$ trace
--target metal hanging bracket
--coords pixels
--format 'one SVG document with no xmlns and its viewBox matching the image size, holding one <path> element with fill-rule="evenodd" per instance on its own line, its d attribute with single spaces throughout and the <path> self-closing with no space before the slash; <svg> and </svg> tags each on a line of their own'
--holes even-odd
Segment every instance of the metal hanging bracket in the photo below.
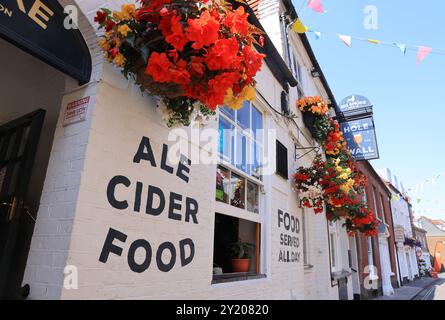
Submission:
<svg viewBox="0 0 445 320">
<path fill-rule="evenodd" d="M 295 160 L 298 160 L 302 158 L 311 152 L 314 151 L 317 153 L 320 151 L 320 147 L 319 146 L 305 147 L 297 147 L 296 145 L 295 150 L 296 157 Z M 300 150 L 310 150 L 300 156 L 297 155 L 297 151 Z"/>
</svg>

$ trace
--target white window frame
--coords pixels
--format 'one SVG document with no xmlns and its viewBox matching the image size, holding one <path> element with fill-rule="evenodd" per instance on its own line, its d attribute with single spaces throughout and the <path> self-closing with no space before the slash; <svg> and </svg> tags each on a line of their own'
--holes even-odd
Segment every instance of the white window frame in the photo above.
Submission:
<svg viewBox="0 0 445 320">
<path fill-rule="evenodd" d="M 333 273 L 338 272 L 342 270 L 341 256 L 340 255 L 339 248 L 340 238 L 339 240 L 338 223 L 336 222 L 331 222 L 330 220 L 329 225 L 329 238 L 331 266 L 331 272 Z"/>
<path fill-rule="evenodd" d="M 263 181 L 247 173 L 236 167 L 236 164 L 231 163 L 232 156 L 230 148 L 230 156 L 228 162 L 220 153 L 218 144 L 218 158 L 216 170 L 220 166 L 228 170 L 245 179 L 245 208 L 243 209 L 230 205 L 231 184 L 229 184 L 229 199 L 228 203 L 215 200 L 215 210 L 214 214 L 220 214 L 249 221 L 258 224 L 261 235 L 259 241 L 260 248 L 259 259 L 259 274 L 264 274 L 266 269 L 266 264 L 267 258 L 265 253 L 267 248 L 264 244 L 266 240 L 264 223 L 266 218 L 263 213 L 266 207 L 265 202 L 264 190 L 265 186 Z M 236 148 L 237 140 L 236 138 L 237 130 L 239 130 L 249 139 L 249 151 L 247 156 L 247 160 L 252 160 L 254 150 L 253 143 L 257 143 L 261 147 L 262 153 L 260 157 L 262 162 L 261 170 L 264 165 L 265 146 L 267 137 L 263 135 L 263 142 L 255 140 L 254 133 L 252 129 L 252 108 L 254 107 L 261 113 L 262 119 L 262 130 L 265 130 L 267 113 L 263 104 L 257 99 L 250 103 L 251 110 L 250 115 L 250 128 L 246 129 L 241 128 L 237 123 L 237 115 L 236 110 L 233 120 L 221 111 L 217 111 L 217 126 L 219 130 L 220 117 L 222 117 L 234 127 L 233 139 L 234 143 L 233 149 L 235 153 L 234 158 L 236 163 Z M 247 210 L 247 186 L 248 180 L 258 186 L 258 214 Z"/>
</svg>

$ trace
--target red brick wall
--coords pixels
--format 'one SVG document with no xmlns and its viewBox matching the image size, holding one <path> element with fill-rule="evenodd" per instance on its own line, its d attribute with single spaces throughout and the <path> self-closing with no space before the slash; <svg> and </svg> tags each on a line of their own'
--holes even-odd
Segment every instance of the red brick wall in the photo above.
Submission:
<svg viewBox="0 0 445 320">
<path fill-rule="evenodd" d="M 367 161 L 361 161 L 357 163 L 358 169 L 368 178 L 368 184 L 366 190 L 366 196 L 370 209 L 377 215 L 377 211 L 379 219 L 383 220 L 382 213 L 383 214 L 391 236 L 388 239 L 391 264 L 391 271 L 397 274 L 396 254 L 395 252 L 394 239 L 393 224 L 390 203 L 390 192 L 386 187 L 384 183 Z M 365 266 L 369 264 L 368 258 L 367 241 L 367 237 L 360 235 L 359 238 L 360 246 L 361 250 L 359 258 L 360 271 L 360 278 L 362 282 L 368 274 L 363 273 Z M 380 278 L 381 274 L 380 257 L 379 253 L 378 236 L 372 237 L 373 249 L 373 262 L 377 269 L 379 277 Z M 375 207 L 373 189 L 375 188 L 377 195 L 377 208 Z M 383 197 L 383 209 L 382 206 L 382 202 L 381 197 Z"/>
</svg>

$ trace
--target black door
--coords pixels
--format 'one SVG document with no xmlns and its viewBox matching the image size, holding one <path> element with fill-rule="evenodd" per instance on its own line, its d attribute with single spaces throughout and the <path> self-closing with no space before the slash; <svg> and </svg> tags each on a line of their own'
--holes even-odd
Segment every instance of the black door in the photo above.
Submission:
<svg viewBox="0 0 445 320">
<path fill-rule="evenodd" d="M 35 218 L 26 205 L 26 196 L 45 114 L 45 110 L 38 110 L 16 120 L 0 126 L 0 298 L 19 299 L 25 294 L 21 287 L 28 252 L 34 226 Z"/>
</svg>

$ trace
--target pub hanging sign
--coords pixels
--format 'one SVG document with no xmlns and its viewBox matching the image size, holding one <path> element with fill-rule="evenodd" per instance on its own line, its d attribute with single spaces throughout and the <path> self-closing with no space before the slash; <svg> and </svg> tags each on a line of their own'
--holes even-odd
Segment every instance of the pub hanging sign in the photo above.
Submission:
<svg viewBox="0 0 445 320">
<path fill-rule="evenodd" d="M 82 84 L 88 83 L 90 79 L 92 66 L 90 52 L 80 32 L 76 26 L 76 22 L 72 21 L 71 17 L 64 13 L 64 8 L 55 0 L 0 0 L 0 37 L 22 49 L 77 80 Z"/>
<path fill-rule="evenodd" d="M 354 160 L 369 160 L 378 159 L 379 155 L 376 136 L 373 118 L 371 117 L 355 120 L 348 120 L 340 124 L 343 135 L 347 143 L 349 149 Z"/>
</svg>

